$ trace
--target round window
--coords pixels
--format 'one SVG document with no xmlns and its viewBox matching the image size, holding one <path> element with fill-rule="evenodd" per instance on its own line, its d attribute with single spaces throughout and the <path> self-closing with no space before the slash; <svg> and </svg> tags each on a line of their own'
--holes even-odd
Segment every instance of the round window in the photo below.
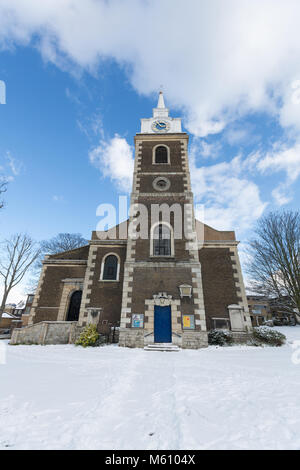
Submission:
<svg viewBox="0 0 300 470">
<path fill-rule="evenodd" d="M 156 183 L 156 186 L 160 188 L 161 189 L 165 189 L 167 185 L 167 182 L 164 180 L 160 180 L 162 179 L 158 180 Z"/>
<path fill-rule="evenodd" d="M 153 186 L 155 190 L 160 191 L 165 191 L 168 189 L 169 189 L 171 183 L 170 183 L 169 179 L 168 179 L 164 177 L 157 177 L 153 182 Z"/>
</svg>

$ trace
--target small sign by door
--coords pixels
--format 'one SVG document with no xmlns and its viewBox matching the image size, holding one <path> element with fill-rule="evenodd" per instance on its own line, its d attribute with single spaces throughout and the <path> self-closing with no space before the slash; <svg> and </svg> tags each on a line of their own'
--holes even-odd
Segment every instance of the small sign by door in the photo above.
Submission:
<svg viewBox="0 0 300 470">
<path fill-rule="evenodd" d="M 144 314 L 133 314 L 132 317 L 132 328 L 144 328 Z"/>
<path fill-rule="evenodd" d="M 190 314 L 192 315 L 183 315 L 182 318 L 183 329 L 195 329 L 195 323 L 194 314 Z"/>
</svg>

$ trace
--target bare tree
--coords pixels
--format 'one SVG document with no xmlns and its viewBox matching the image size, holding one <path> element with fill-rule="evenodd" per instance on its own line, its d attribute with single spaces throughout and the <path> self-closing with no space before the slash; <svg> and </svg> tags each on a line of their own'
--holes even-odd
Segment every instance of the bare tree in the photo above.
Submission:
<svg viewBox="0 0 300 470">
<path fill-rule="evenodd" d="M 59 233 L 58 235 L 48 240 L 45 240 L 40 243 L 41 251 L 42 254 L 55 254 L 75 249 L 83 246 L 88 244 L 88 241 L 82 237 L 82 235 L 78 233 Z"/>
<path fill-rule="evenodd" d="M 260 219 L 255 231 L 257 237 L 250 242 L 248 272 L 251 281 L 250 286 L 251 291 L 260 294 L 277 299 L 277 305 L 284 307 L 286 312 L 293 313 L 300 319 L 300 223 L 300 212 L 285 211 L 283 212 L 273 212 Z"/>
<path fill-rule="evenodd" d="M 40 250 L 36 243 L 26 234 L 16 234 L 9 239 L 1 243 L 0 268 L 0 277 L 2 277 L 4 290 L 0 308 L 0 313 L 3 313 L 8 296 L 12 289 L 21 282 L 29 269 L 38 258 Z"/>
<path fill-rule="evenodd" d="M 46 254 L 56 254 L 75 249 L 83 246 L 88 244 L 88 240 L 84 239 L 80 233 L 59 233 L 58 235 L 48 240 L 44 240 L 40 242 L 40 253 L 34 265 L 32 277 L 29 281 L 28 288 L 32 293 L 36 289 L 38 284 L 38 280 L 42 266 L 42 262 Z"/>
<path fill-rule="evenodd" d="M 6 192 L 7 188 L 7 182 L 1 178 L 0 179 L 0 197 L 2 193 Z M 4 204 L 3 200 L 0 199 L 0 209 L 3 208 Z"/>
</svg>

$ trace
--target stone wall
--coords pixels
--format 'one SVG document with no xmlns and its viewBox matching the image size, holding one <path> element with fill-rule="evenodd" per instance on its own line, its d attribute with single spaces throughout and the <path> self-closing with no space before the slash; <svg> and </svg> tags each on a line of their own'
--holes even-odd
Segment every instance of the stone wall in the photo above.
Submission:
<svg viewBox="0 0 300 470">
<path fill-rule="evenodd" d="M 22 327 L 24 327 L 28 325 L 29 319 L 29 314 L 23 314 L 22 317 Z"/>
<path fill-rule="evenodd" d="M 207 332 L 189 331 L 183 331 L 182 336 L 182 348 L 185 349 L 195 349 L 204 348 L 208 346 L 208 337 Z"/>
<path fill-rule="evenodd" d="M 143 348 L 148 344 L 154 343 L 148 338 L 150 337 L 144 334 L 147 333 L 143 330 L 140 331 L 132 329 L 125 328 L 121 330 L 119 346 L 123 347 L 136 348 Z M 173 339 L 172 343 L 176 344 L 184 349 L 193 349 L 206 348 L 208 345 L 208 341 L 207 332 L 191 331 L 183 331 L 180 339 L 178 334 L 177 336 L 180 341 L 177 341 Z"/>
<path fill-rule="evenodd" d="M 43 345 L 56 344 L 67 344 L 74 343 L 82 331 L 82 328 L 78 326 L 77 322 L 51 322 L 45 321 L 19 329 L 14 329 L 11 339 L 10 344 L 14 345 L 21 344 L 39 344 Z"/>
<path fill-rule="evenodd" d="M 120 335 L 119 346 L 123 347 L 136 348 L 144 348 L 144 330 L 140 331 L 126 328 L 120 328 Z"/>
</svg>

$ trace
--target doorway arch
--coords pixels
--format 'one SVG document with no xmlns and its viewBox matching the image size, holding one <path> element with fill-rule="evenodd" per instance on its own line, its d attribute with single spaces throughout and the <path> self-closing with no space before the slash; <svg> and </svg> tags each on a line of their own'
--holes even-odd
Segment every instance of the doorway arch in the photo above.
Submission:
<svg viewBox="0 0 300 470">
<path fill-rule="evenodd" d="M 80 308 L 82 296 L 82 291 L 80 290 L 76 290 L 71 296 L 68 311 L 66 320 L 69 321 L 78 321 L 79 317 Z"/>
</svg>

